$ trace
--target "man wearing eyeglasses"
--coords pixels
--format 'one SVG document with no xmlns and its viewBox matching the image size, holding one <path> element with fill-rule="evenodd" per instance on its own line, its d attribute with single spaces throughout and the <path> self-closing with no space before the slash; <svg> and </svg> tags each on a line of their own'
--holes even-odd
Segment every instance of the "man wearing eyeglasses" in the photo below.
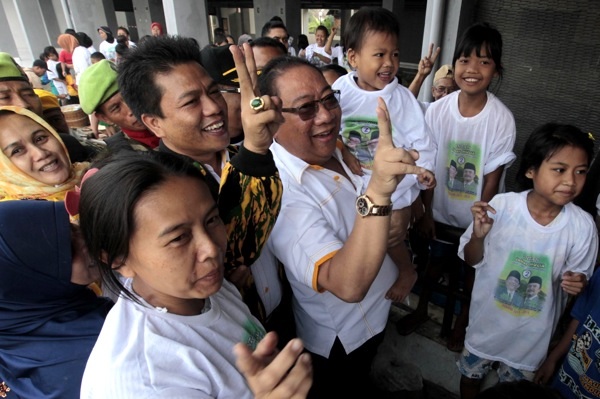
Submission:
<svg viewBox="0 0 600 399">
<path fill-rule="evenodd" d="M 296 54 L 295 50 L 292 46 L 290 49 L 289 39 L 289 35 L 286 27 L 284 23 L 280 21 L 276 20 L 270 20 L 263 26 L 261 34 L 262 37 L 268 37 L 274 39 L 278 41 L 284 45 L 286 49 L 286 53 L 295 56 Z"/>
<path fill-rule="evenodd" d="M 435 74 L 432 89 L 432 95 L 435 101 L 436 101 L 457 90 L 457 86 L 454 79 L 453 69 L 451 65 L 442 65 Z"/>
<path fill-rule="evenodd" d="M 384 296 L 398 275 L 398 269 L 386 253 L 391 211 L 391 194 L 405 173 L 424 172 L 417 168 L 409 152 L 392 146 L 389 128 L 379 126 L 379 147 L 368 187 L 361 177 L 353 174 L 343 161 L 337 143 L 341 120 L 340 93 L 331 88 L 318 68 L 302 59 L 288 56 L 275 59 L 266 66 L 259 77 L 260 94 L 280 97 L 284 120 L 275 134 L 275 141 L 271 148 L 284 185 L 281 212 L 263 253 L 256 263 L 262 269 L 279 259 L 283 264 L 294 295 L 293 305 L 298 335 L 312 356 L 314 383 L 308 398 L 359 397 L 378 397 L 377 390 L 368 382 L 371 362 L 383 337 L 391 302 Z M 399 155 L 393 162 L 381 162 L 388 153 Z M 378 104 L 371 103 L 374 113 Z M 381 107 L 379 115 L 387 114 Z M 387 189 L 381 190 L 383 181 Z"/>
</svg>

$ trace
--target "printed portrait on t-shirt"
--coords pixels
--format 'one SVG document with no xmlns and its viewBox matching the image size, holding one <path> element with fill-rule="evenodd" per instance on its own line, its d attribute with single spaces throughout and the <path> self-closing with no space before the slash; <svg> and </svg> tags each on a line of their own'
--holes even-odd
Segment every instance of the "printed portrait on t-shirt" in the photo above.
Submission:
<svg viewBox="0 0 600 399">
<path fill-rule="evenodd" d="M 466 141 L 449 141 L 447 153 L 448 155 L 448 171 L 446 183 L 446 192 L 451 199 L 473 201 L 477 200 L 479 188 L 481 171 L 481 150 L 480 146 Z"/>
<path fill-rule="evenodd" d="M 342 128 L 342 138 L 344 143 L 348 149 L 359 161 L 362 167 L 366 169 L 372 169 L 374 157 L 379 137 L 379 129 L 376 119 L 361 118 L 359 119 L 347 119 Z"/>
<path fill-rule="evenodd" d="M 511 313 L 516 316 L 536 316 L 543 309 L 547 294 L 551 286 L 551 273 L 552 269 L 548 256 L 529 253 L 522 251 L 512 251 L 499 278 L 495 291 L 494 297 L 499 307 L 503 310 Z"/>
</svg>

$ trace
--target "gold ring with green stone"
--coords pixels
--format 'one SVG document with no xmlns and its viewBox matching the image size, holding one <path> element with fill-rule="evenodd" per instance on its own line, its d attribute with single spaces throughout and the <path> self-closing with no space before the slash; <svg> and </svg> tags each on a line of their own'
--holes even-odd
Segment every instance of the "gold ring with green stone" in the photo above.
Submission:
<svg viewBox="0 0 600 399">
<path fill-rule="evenodd" d="M 260 97 L 254 97 L 250 102 L 250 107 L 255 111 L 259 112 L 263 110 L 264 110 L 265 103 L 263 99 Z"/>
</svg>

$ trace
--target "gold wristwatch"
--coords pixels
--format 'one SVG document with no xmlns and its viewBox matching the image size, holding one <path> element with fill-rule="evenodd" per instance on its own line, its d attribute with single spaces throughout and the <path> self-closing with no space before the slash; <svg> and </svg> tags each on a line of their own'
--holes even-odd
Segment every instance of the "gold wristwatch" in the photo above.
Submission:
<svg viewBox="0 0 600 399">
<path fill-rule="evenodd" d="M 375 205 L 370 199 L 367 195 L 362 195 L 357 198 L 356 203 L 356 209 L 358 214 L 363 217 L 370 216 L 385 216 L 389 215 L 392 209 L 392 205 Z"/>
</svg>

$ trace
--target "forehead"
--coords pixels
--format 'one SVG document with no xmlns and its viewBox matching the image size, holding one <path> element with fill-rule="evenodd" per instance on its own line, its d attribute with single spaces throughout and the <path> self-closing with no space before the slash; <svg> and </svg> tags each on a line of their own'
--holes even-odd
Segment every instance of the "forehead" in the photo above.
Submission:
<svg viewBox="0 0 600 399">
<path fill-rule="evenodd" d="M 175 65 L 169 70 L 164 72 L 158 73 L 154 77 L 154 82 L 161 87 L 164 94 L 174 91 L 180 91 L 190 89 L 189 85 L 192 84 L 196 86 L 201 83 L 205 85 L 212 83 L 212 80 L 204 68 L 198 62 L 188 62 Z"/>
<path fill-rule="evenodd" d="M 16 91 L 29 90 L 33 90 L 32 86 L 28 83 L 23 81 L 17 80 L 12 80 L 10 81 L 4 81 L 0 82 L 0 91 Z"/>
<path fill-rule="evenodd" d="M 9 134 L 21 136 L 27 136 L 33 131 L 42 129 L 45 130 L 44 128 L 33 120 L 26 116 L 17 114 L 12 112 L 4 112 L 0 114 L 0 130 L 2 133 L 0 136 L 0 141 Z"/>
<path fill-rule="evenodd" d="M 316 70 L 309 66 L 304 65 L 300 65 L 289 69 L 277 77 L 275 81 L 275 86 L 282 101 L 292 101 L 296 98 L 314 93 L 320 94 L 329 86 L 323 75 L 320 71 Z"/>
<path fill-rule="evenodd" d="M 441 78 L 436 81 L 435 80 L 435 85 L 439 86 L 443 86 L 447 87 L 455 85 L 454 84 L 454 80 L 449 78 Z"/>
<path fill-rule="evenodd" d="M 270 60 L 278 57 L 284 55 L 278 48 L 268 46 L 262 47 L 256 46 L 251 48 L 254 55 L 256 66 L 259 70 L 260 69 L 265 66 Z"/>
<path fill-rule="evenodd" d="M 270 29 L 267 35 L 269 37 L 276 37 L 274 36 L 280 37 L 287 36 L 287 31 L 283 28 L 279 27 L 275 27 L 275 28 Z"/>
<path fill-rule="evenodd" d="M 387 32 L 371 30 L 367 30 L 363 36 L 362 43 L 361 42 L 362 47 L 389 47 L 398 48 L 398 37 L 395 35 Z"/>
</svg>

